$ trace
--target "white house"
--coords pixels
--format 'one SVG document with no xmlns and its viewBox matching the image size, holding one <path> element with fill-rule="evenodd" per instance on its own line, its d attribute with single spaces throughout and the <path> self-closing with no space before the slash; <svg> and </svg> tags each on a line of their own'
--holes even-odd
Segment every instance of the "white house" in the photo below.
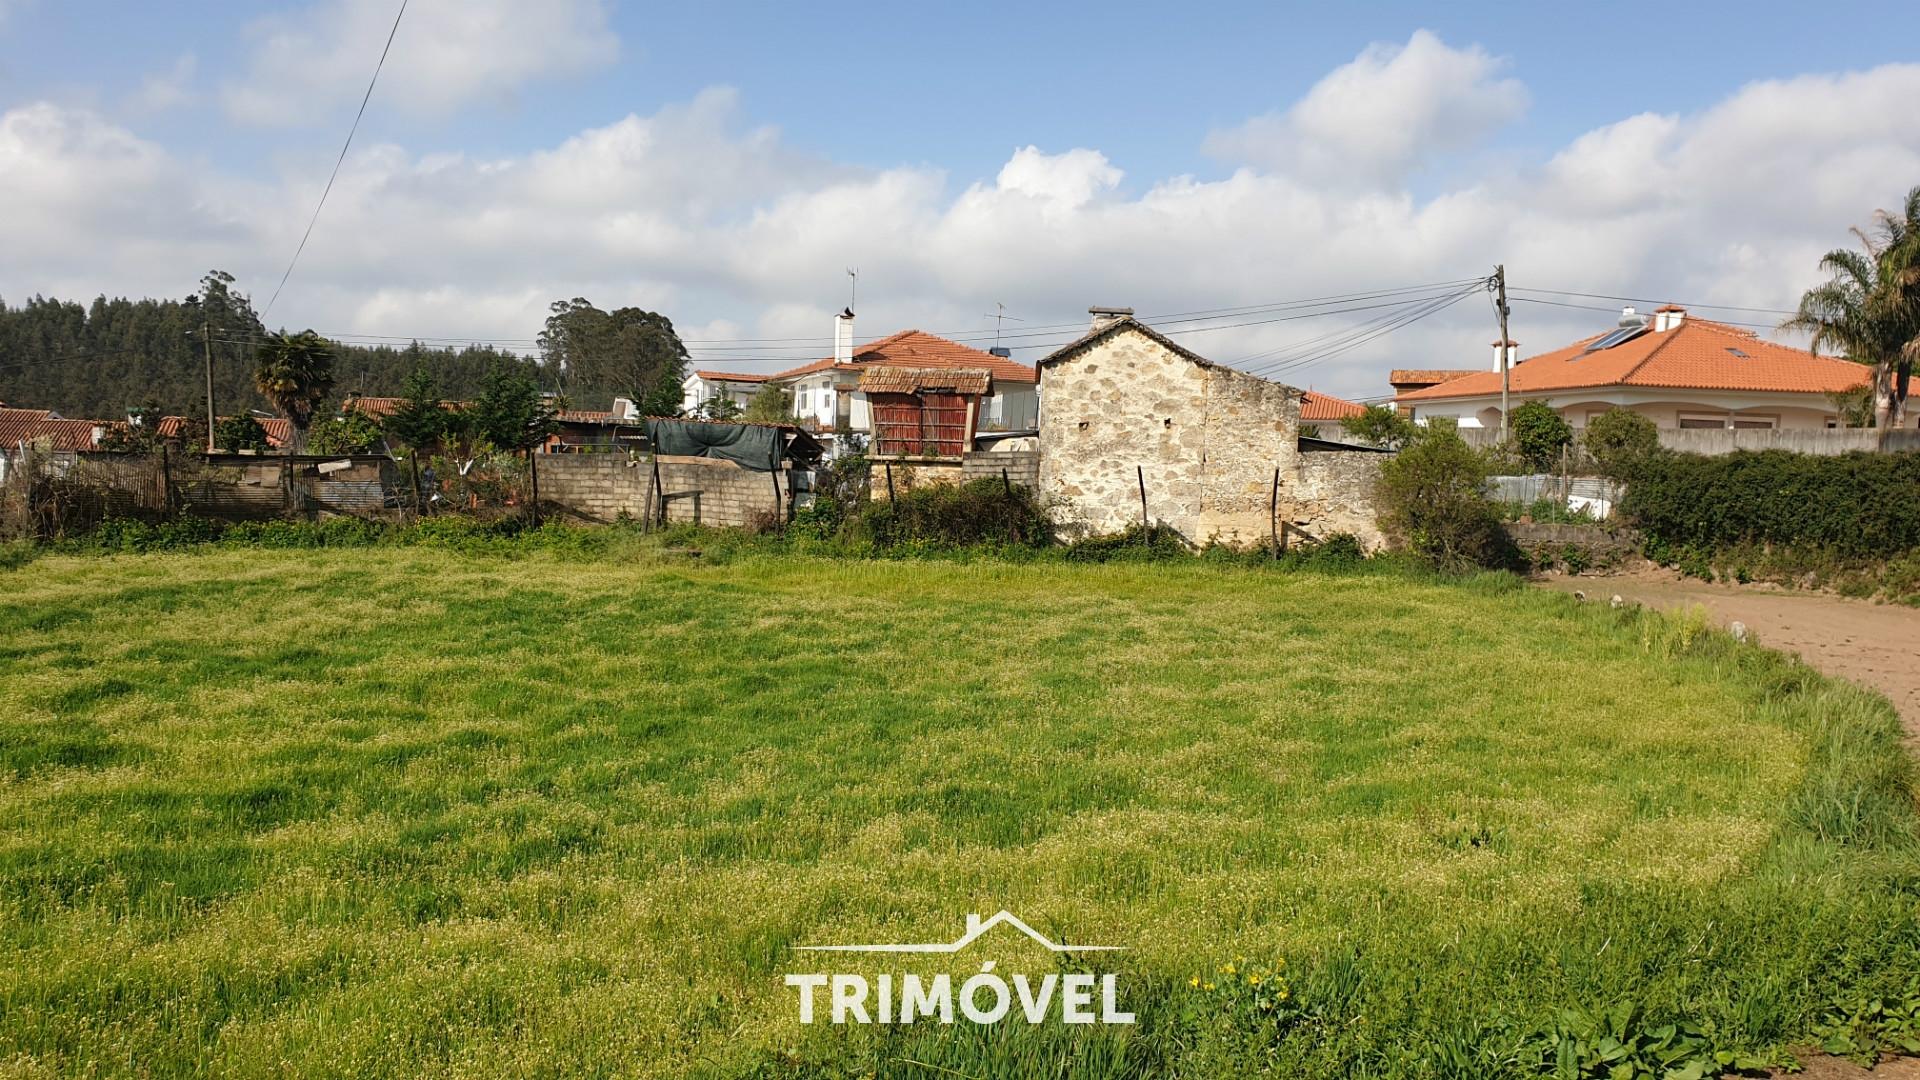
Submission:
<svg viewBox="0 0 1920 1080">
<path fill-rule="evenodd" d="M 1517 343 L 1496 343 L 1490 371 L 1396 373 L 1395 383 L 1404 375 L 1441 375 L 1432 385 L 1400 390 L 1393 401 L 1418 423 L 1438 417 L 1455 419 L 1461 427 L 1499 427 L 1501 393 L 1500 354 L 1504 347 L 1510 359 L 1508 399 L 1513 407 L 1532 400 L 1545 401 L 1576 428 L 1612 408 L 1626 408 L 1651 418 L 1659 428 L 1816 429 L 1840 426 L 1840 418 L 1829 394 L 1859 390 L 1869 381 L 1869 367 L 1762 340 L 1752 331 L 1689 316 L 1683 308 L 1667 304 L 1648 318 L 1627 307 L 1617 326 L 1556 351 L 1512 363 Z"/>
<path fill-rule="evenodd" d="M 741 408 L 773 377 L 769 375 L 707 370 L 695 370 L 683 380 L 683 396 L 681 411 L 686 414 L 693 414 L 702 410 L 710 400 L 724 399 Z"/>
</svg>

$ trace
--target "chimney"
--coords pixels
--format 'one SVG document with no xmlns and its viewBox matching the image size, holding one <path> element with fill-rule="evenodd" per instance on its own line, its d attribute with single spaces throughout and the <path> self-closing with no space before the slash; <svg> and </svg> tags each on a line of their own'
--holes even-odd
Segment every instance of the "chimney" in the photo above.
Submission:
<svg viewBox="0 0 1920 1080">
<path fill-rule="evenodd" d="M 1504 344 L 1504 355 L 1509 368 L 1519 360 L 1517 353 L 1518 343 L 1511 340 L 1503 342 L 1499 341 L 1491 343 L 1493 349 L 1491 370 L 1497 372 L 1501 370 Z"/>
<path fill-rule="evenodd" d="M 853 360 L 853 334 L 854 314 L 849 306 L 835 317 L 834 342 L 834 362 L 841 364 L 851 364 Z"/>
<path fill-rule="evenodd" d="M 1102 329 L 1124 318 L 1131 318 L 1134 313 L 1133 309 L 1128 307 L 1111 307 L 1093 306 L 1088 309 L 1091 316 L 1090 332 Z"/>
<path fill-rule="evenodd" d="M 1673 304 L 1668 304 L 1657 308 L 1654 317 L 1654 331 L 1662 332 L 1677 328 L 1684 321 L 1686 314 L 1686 308 Z"/>
</svg>

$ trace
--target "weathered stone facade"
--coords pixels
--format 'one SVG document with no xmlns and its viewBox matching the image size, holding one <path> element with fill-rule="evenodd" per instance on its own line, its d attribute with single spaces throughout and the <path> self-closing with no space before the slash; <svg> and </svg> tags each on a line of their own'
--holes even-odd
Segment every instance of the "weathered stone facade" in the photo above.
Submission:
<svg viewBox="0 0 1920 1080">
<path fill-rule="evenodd" d="M 1271 512 L 1275 473 L 1284 489 L 1297 468 L 1300 391 L 1219 366 L 1193 355 L 1129 318 L 1044 359 L 1041 365 L 1040 488 L 1065 532 L 1110 533 L 1142 521 L 1141 491 L 1144 484 L 1147 519 L 1169 525 L 1195 544 L 1211 540 L 1240 545 L 1268 542 L 1277 523 Z"/>
<path fill-rule="evenodd" d="M 1353 534 L 1369 552 L 1386 545 L 1377 520 L 1375 493 L 1382 466 L 1392 455 L 1362 450 L 1322 450 L 1300 453 L 1297 482 L 1282 494 L 1289 499 L 1282 511 L 1290 525 L 1315 541 L 1339 533 Z"/>
</svg>

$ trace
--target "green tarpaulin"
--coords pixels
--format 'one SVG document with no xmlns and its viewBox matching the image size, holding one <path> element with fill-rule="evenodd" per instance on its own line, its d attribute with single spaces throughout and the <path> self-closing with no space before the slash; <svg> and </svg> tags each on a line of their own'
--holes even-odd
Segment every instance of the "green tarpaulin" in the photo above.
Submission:
<svg viewBox="0 0 1920 1080">
<path fill-rule="evenodd" d="M 746 468 L 758 471 L 775 471 L 782 455 L 784 432 L 778 427 L 743 424 L 731 424 L 676 420 L 648 420 L 647 434 L 657 454 L 719 458 L 733 461 Z"/>
</svg>

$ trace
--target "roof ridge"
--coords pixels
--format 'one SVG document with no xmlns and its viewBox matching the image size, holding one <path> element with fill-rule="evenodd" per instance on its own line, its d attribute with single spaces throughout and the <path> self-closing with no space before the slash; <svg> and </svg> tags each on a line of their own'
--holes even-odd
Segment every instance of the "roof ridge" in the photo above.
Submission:
<svg viewBox="0 0 1920 1080">
<path fill-rule="evenodd" d="M 1684 319 L 1681 324 L 1671 327 L 1665 331 L 1652 331 L 1661 338 L 1641 360 L 1620 374 L 1616 382 L 1622 384 L 1630 383 L 1634 376 L 1640 372 L 1670 345 L 1678 339 L 1685 325 Z"/>
</svg>

